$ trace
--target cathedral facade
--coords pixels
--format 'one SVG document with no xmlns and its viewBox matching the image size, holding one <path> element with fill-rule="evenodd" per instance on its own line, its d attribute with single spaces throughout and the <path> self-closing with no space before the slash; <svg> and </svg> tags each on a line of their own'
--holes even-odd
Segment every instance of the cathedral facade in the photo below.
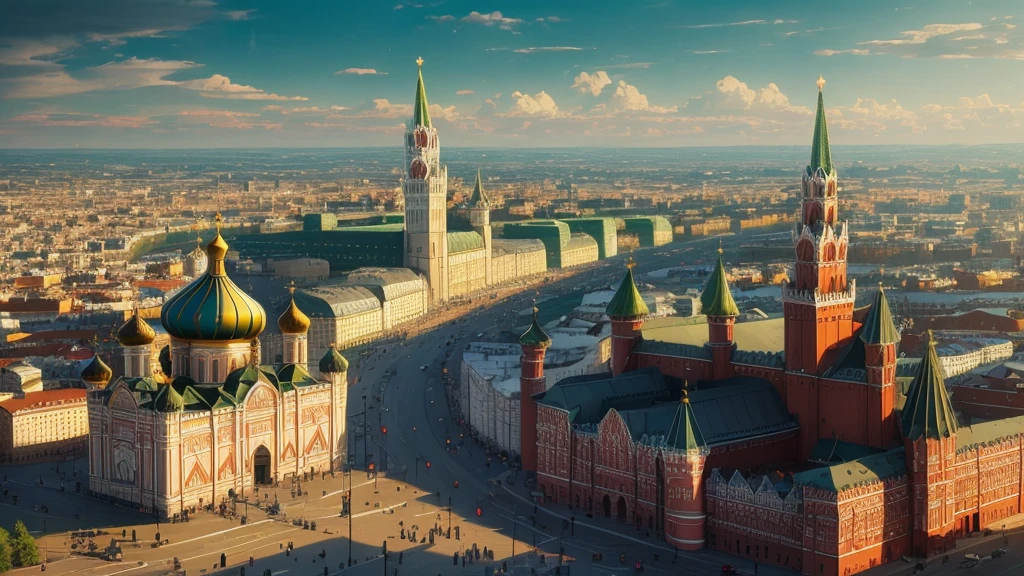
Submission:
<svg viewBox="0 0 1024 576">
<path fill-rule="evenodd" d="M 708 334 L 701 344 L 645 337 L 644 320 L 648 313 L 629 269 L 607 309 L 612 325 L 611 374 L 568 378 L 546 388 L 542 371 L 546 336 L 538 336 L 537 325 L 523 336 L 522 463 L 548 501 L 565 504 L 580 512 L 616 518 L 638 530 L 660 535 L 670 546 L 688 551 L 709 548 L 814 575 L 853 574 L 907 555 L 924 558 L 949 552 L 957 537 L 993 526 L 1024 509 L 1024 417 L 961 423 L 932 340 L 915 376 L 896 378 L 896 349 L 900 337 L 881 286 L 869 306 L 855 310 L 856 283 L 847 274 L 848 230 L 838 216 L 837 179 L 831 157 L 820 81 L 811 160 L 802 177 L 801 217 L 794 236 L 795 278 L 781 288 L 785 318 L 737 324 L 740 312 L 730 292 L 722 252 L 700 298 Z"/>
<path fill-rule="evenodd" d="M 150 346 L 156 333 L 136 312 L 120 329 L 117 337 L 124 348 L 125 376 L 88 394 L 90 490 L 93 494 L 127 505 L 170 515 L 192 507 L 223 502 L 232 494 L 250 495 L 256 486 L 296 476 L 339 470 L 346 459 L 347 362 L 333 346 L 319 362 L 320 380 L 308 372 L 307 335 L 310 321 L 293 302 L 277 322 L 284 338 L 284 363 L 279 366 L 261 365 L 258 337 L 267 323 L 263 308 L 229 279 L 223 263 L 228 247 L 219 232 L 206 248 L 209 267 L 162 306 L 161 323 L 172 339 L 159 367 L 151 366 Z"/>
</svg>

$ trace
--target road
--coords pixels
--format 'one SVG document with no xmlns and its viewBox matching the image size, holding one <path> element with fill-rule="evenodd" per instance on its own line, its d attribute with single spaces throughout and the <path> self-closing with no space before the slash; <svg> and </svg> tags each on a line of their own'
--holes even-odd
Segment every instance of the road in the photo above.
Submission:
<svg viewBox="0 0 1024 576">
<path fill-rule="evenodd" d="M 474 302 L 451 305 L 422 320 L 405 342 L 373 345 L 365 355 L 351 357 L 350 375 L 357 378 L 349 393 L 350 431 L 366 422 L 365 459 L 363 438 L 355 438 L 356 469 L 349 478 L 341 474 L 303 483 L 298 496 L 289 485 L 250 496 L 252 502 L 280 502 L 285 521 L 270 519 L 254 505 L 248 507 L 249 525 L 203 512 L 187 524 L 161 524 L 159 530 L 170 545 L 152 547 L 157 526 L 147 517 L 60 491 L 54 464 L 10 468 L 9 487 L 21 495 L 20 503 L 0 502 L 3 516 L 24 518 L 33 532 L 48 534 L 41 542 L 52 561 L 67 554 L 72 543 L 65 531 L 85 527 L 105 527 L 108 533 L 93 540 L 103 548 L 114 537 L 124 550 L 124 563 L 107 563 L 75 557 L 51 564 L 58 573 L 97 576 L 167 574 L 175 557 L 190 574 L 238 574 L 244 566 L 250 576 L 269 568 L 273 573 L 303 576 L 326 573 L 384 574 L 383 542 L 388 541 L 390 574 L 481 574 L 481 564 L 543 573 L 560 562 L 578 574 L 622 574 L 633 571 L 633 562 L 641 558 L 650 574 L 717 574 L 725 561 L 753 573 L 753 565 L 715 553 L 677 555 L 664 542 L 629 527 L 599 519 L 579 517 L 567 529 L 562 520 L 573 514 L 567 508 L 534 510 L 520 481 L 513 487 L 499 479 L 510 471 L 496 460 L 488 463 L 482 448 L 461 437 L 450 412 L 443 383 L 442 362 L 457 382 L 461 351 L 482 332 L 487 339 L 520 325 L 538 293 L 547 297 L 617 285 L 624 271 L 625 254 L 575 270 L 573 276 L 559 270 L 543 287 L 532 286 L 518 294 L 491 299 L 487 293 Z M 717 237 L 638 251 L 637 274 L 678 264 L 682 260 L 708 259 Z M 453 556 L 475 545 L 493 552 L 494 562 L 453 563 Z M 352 541 L 348 539 L 349 519 L 340 517 L 341 497 L 351 485 L 353 490 Z M 458 540 L 437 534 L 432 545 L 427 534 L 436 523 L 445 533 L 450 523 L 460 531 Z M 315 532 L 289 523 L 296 518 L 317 523 Z M 386 472 L 375 478 L 366 471 L 367 460 Z M 403 531 L 416 526 L 417 543 L 401 538 Z M 44 514 L 33 508 L 46 501 L 59 504 Z M 225 554 L 226 570 L 220 571 L 220 554 Z M 348 567 L 350 545 L 354 566 Z M 762 565 L 759 574 L 773 574 Z M 139 542 L 130 542 L 133 529 Z M 238 515 L 247 512 L 239 503 Z"/>
</svg>

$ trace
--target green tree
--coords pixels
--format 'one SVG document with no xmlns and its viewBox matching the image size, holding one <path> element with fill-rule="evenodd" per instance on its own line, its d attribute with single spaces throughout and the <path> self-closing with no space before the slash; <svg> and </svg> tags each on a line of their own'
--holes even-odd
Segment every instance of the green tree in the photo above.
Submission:
<svg viewBox="0 0 1024 576">
<path fill-rule="evenodd" d="M 0 573 L 1 573 L 11 570 L 13 566 L 12 559 L 12 550 L 10 534 L 4 529 L 0 527 Z"/>
<path fill-rule="evenodd" d="M 14 535 L 12 560 L 14 565 L 22 567 L 38 565 L 40 561 L 37 545 L 35 540 L 31 535 L 22 521 L 18 520 L 15 525 Z"/>
</svg>

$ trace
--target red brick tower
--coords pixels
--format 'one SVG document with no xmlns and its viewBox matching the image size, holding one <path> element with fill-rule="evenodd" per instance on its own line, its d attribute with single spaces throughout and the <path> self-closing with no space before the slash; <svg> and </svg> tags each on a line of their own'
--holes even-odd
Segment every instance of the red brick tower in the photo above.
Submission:
<svg viewBox="0 0 1024 576">
<path fill-rule="evenodd" d="M 786 377 L 785 397 L 788 410 L 799 418 L 801 430 L 801 457 L 808 456 L 819 437 L 819 377 L 827 369 L 835 350 L 849 341 L 853 331 L 853 312 L 856 290 L 855 281 L 847 279 L 846 263 L 848 240 L 846 225 L 839 226 L 837 216 L 837 177 L 831 158 L 822 93 L 824 79 L 818 78 L 819 91 L 811 159 L 803 175 L 801 219 L 797 226 L 795 278 L 783 287 Z"/>
<path fill-rule="evenodd" d="M 683 396 L 668 433 L 662 459 L 658 464 L 664 477 L 665 485 L 659 493 L 664 495 L 664 522 L 666 538 L 669 544 L 679 549 L 693 551 L 705 548 L 705 518 L 703 488 L 703 474 L 705 459 L 709 453 L 706 442 L 698 426 L 689 402 L 688 393 L 684 388 Z"/>
<path fill-rule="evenodd" d="M 867 434 L 867 445 L 884 449 L 890 448 L 899 438 L 895 409 L 896 401 L 896 350 L 898 335 L 887 300 L 880 284 L 873 304 L 860 332 L 860 338 L 864 344 L 866 377 L 870 395 L 868 402 L 867 420 L 864 424 Z"/>
<path fill-rule="evenodd" d="M 716 380 L 727 378 L 733 375 L 732 354 L 735 347 L 733 339 L 733 327 L 739 312 L 731 293 L 726 274 L 721 245 L 718 250 L 718 259 L 701 295 L 701 312 L 707 316 L 709 331 L 709 344 L 712 354 L 712 378 Z"/>
<path fill-rule="evenodd" d="M 610 317 L 612 326 L 611 363 L 612 372 L 615 376 L 635 368 L 636 362 L 632 355 L 632 350 L 636 342 L 640 339 L 644 318 L 649 314 L 649 310 L 639 293 L 635 283 L 632 271 L 635 264 L 630 256 L 627 266 L 627 271 L 618 289 L 606 308 L 606 313 Z"/>
<path fill-rule="evenodd" d="M 551 340 L 538 323 L 537 318 L 538 309 L 534 308 L 532 326 L 519 338 L 522 349 L 521 363 L 520 404 L 521 409 L 520 432 L 520 448 L 522 469 L 528 472 L 537 472 L 537 406 L 532 396 L 547 390 L 543 368 L 546 349 L 551 344 Z"/>
<path fill-rule="evenodd" d="M 902 428 L 911 488 L 911 531 L 913 556 L 926 557 L 945 552 L 955 547 L 954 527 L 955 515 L 955 461 L 958 424 L 944 384 L 944 375 L 935 348 L 935 342 L 929 330 L 929 345 L 918 371 L 908 390 L 908 396 L 902 412 Z"/>
</svg>

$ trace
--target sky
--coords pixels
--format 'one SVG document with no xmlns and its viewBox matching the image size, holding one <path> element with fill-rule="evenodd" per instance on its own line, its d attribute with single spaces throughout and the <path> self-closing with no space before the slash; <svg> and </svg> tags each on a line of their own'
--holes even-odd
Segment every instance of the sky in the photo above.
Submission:
<svg viewBox="0 0 1024 576">
<path fill-rule="evenodd" d="M 290 0 L 0 0 L 0 148 L 149 148 L 398 146 L 412 109 L 418 57 L 422 57 L 430 112 L 443 146 L 547 147 L 552 146 L 646 147 L 810 144 L 819 74 L 827 81 L 824 93 L 832 144 L 986 144 L 1024 141 L 1024 4 L 1019 0 L 696 1 L 688 0 L 521 0 L 514 2 L 475 0 Z"/>
</svg>

